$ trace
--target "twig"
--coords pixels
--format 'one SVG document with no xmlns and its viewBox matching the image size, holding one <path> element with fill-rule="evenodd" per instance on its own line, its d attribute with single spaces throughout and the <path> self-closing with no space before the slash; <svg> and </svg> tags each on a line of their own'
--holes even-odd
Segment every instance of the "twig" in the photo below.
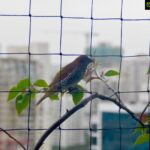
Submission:
<svg viewBox="0 0 150 150">
<path fill-rule="evenodd" d="M 0 127 L 0 131 L 4 132 L 5 134 L 13 140 L 19 145 L 20 145 L 20 148 L 21 146 L 23 150 L 27 150 L 26 149 L 20 141 L 19 141 L 9 133 L 5 130 L 1 128 Z"/>
<path fill-rule="evenodd" d="M 122 109 L 126 111 L 127 113 L 131 115 L 131 117 L 141 124 L 144 128 L 145 126 L 145 124 L 134 114 L 131 110 L 121 103 L 117 101 L 116 100 L 116 99 L 108 97 L 98 94 L 97 97 L 98 98 L 102 100 L 106 100 L 110 101 L 114 103 Z"/>
<path fill-rule="evenodd" d="M 77 111 L 83 107 L 90 101 L 95 98 L 96 98 L 97 94 L 94 94 L 85 99 L 81 101 L 78 105 L 74 106 L 71 110 L 67 111 L 66 114 L 65 114 L 57 121 L 45 132 L 39 140 L 34 149 L 35 150 L 39 150 L 39 149 L 42 145 L 45 140 L 56 128 L 60 126 L 61 122 L 62 123 L 73 114 Z"/>
<path fill-rule="evenodd" d="M 106 81 L 101 77 L 99 76 L 96 70 L 94 70 L 97 77 L 92 79 L 96 79 L 96 78 L 102 81 L 109 90 L 113 92 L 112 93 L 116 96 L 119 101 L 120 102 L 125 106 L 123 102 L 120 98 L 116 91 L 111 87 L 110 87 Z M 150 105 L 150 101 L 145 107 L 142 112 L 140 116 L 140 120 L 142 121 L 142 118 L 145 112 L 149 106 Z"/>
<path fill-rule="evenodd" d="M 143 110 L 140 116 L 140 120 L 142 120 L 142 118 L 145 112 L 149 106 L 150 104 L 150 102 L 148 102 L 148 103 Z"/>
<path fill-rule="evenodd" d="M 88 102 L 96 98 L 103 100 L 105 100 L 110 101 L 114 103 L 122 109 L 126 111 L 129 114 L 138 122 L 144 127 L 147 126 L 140 120 L 139 120 L 133 112 L 121 103 L 116 100 L 116 99 L 109 97 L 96 93 L 92 94 L 88 97 L 82 100 L 79 104 L 75 106 L 70 110 L 65 113 L 67 114 L 65 114 L 50 127 L 49 127 L 39 140 L 35 146 L 34 150 L 39 150 L 43 143 L 46 139 L 56 128 L 60 126 L 60 124 L 64 122 L 66 120 L 72 115 L 80 109 L 84 107 Z"/>
<path fill-rule="evenodd" d="M 96 70 L 95 69 L 95 73 L 97 77 L 97 79 L 98 79 L 103 82 L 108 89 L 115 95 L 120 102 L 124 105 L 116 91 L 110 86 L 108 84 L 103 78 L 99 76 Z"/>
</svg>

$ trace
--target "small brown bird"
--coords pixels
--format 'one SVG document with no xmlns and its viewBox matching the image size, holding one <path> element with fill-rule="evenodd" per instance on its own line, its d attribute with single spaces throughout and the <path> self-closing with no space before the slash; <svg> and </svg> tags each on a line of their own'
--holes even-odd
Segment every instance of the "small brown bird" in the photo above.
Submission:
<svg viewBox="0 0 150 150">
<path fill-rule="evenodd" d="M 68 90 L 68 89 L 73 87 L 82 79 L 83 79 L 85 73 L 88 65 L 92 62 L 94 61 L 87 56 L 85 55 L 80 55 L 79 57 L 74 60 L 74 61 L 69 64 L 65 66 L 58 72 L 49 86 L 43 97 L 38 101 L 36 105 L 38 105 L 46 98 L 52 95 L 57 92 L 64 92 Z"/>
</svg>

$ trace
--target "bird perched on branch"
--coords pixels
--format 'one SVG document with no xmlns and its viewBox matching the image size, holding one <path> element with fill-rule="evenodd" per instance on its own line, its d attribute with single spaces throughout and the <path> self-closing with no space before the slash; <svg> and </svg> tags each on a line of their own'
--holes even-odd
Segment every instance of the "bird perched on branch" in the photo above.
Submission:
<svg viewBox="0 0 150 150">
<path fill-rule="evenodd" d="M 52 95 L 56 92 L 64 92 L 68 90 L 68 89 L 73 87 L 76 86 L 79 81 L 83 79 L 85 73 L 88 65 L 94 61 L 86 55 L 81 55 L 74 60 L 74 61 L 69 64 L 65 66 L 58 72 L 49 86 L 45 93 L 37 103 L 36 105 L 38 105 L 46 98 Z"/>
</svg>

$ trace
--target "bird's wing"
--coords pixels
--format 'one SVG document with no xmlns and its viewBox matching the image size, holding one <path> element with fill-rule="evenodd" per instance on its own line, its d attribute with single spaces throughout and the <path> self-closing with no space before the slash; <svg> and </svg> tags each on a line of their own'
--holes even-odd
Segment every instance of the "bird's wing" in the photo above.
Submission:
<svg viewBox="0 0 150 150">
<path fill-rule="evenodd" d="M 38 105 L 46 98 L 52 94 L 48 91 L 54 92 L 52 91 L 55 91 L 55 87 L 57 83 L 61 80 L 65 80 L 69 75 L 70 77 L 70 75 L 76 67 L 75 68 L 74 63 L 71 63 L 67 65 L 61 69 L 62 70 L 58 72 L 52 82 L 49 86 L 48 90 L 46 91 L 44 95 L 36 104 L 37 105 Z"/>
<path fill-rule="evenodd" d="M 77 64 L 71 63 L 67 65 L 60 70 L 56 75 L 51 84 L 51 86 L 56 84 L 57 83 L 59 82 L 57 81 L 63 80 L 69 76 L 70 74 L 71 73 L 72 73 L 74 69 L 76 69 L 77 66 L 75 65 Z"/>
<path fill-rule="evenodd" d="M 42 98 L 35 104 L 38 105 L 46 98 L 52 94 L 54 94 L 49 92 L 50 90 L 51 92 L 55 91 L 55 88 L 56 84 L 61 80 L 59 79 L 64 80 L 69 77 L 72 72 L 74 72 L 74 69 L 76 69 L 76 66 L 74 66 L 74 63 L 71 63 L 69 64 L 61 69 L 62 70 L 58 72 L 52 82 L 49 86 L 48 90 L 47 90 L 43 96 L 44 97 L 40 97 Z"/>
</svg>

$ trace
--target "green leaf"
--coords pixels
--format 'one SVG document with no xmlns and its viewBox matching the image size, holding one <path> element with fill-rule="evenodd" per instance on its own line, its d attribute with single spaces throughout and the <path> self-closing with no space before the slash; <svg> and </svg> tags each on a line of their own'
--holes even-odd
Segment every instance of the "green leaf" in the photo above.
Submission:
<svg viewBox="0 0 150 150">
<path fill-rule="evenodd" d="M 52 100 L 59 100 L 59 98 L 58 93 L 56 93 L 54 94 L 48 97 Z"/>
<path fill-rule="evenodd" d="M 75 105 L 79 103 L 83 97 L 84 96 L 83 92 L 75 92 L 77 93 L 72 93 L 72 95 L 73 101 Z"/>
<path fill-rule="evenodd" d="M 7 101 L 13 100 L 20 92 L 16 86 L 15 86 L 13 87 L 9 90 L 9 93 L 7 98 Z"/>
<path fill-rule="evenodd" d="M 16 110 L 18 114 L 19 116 L 26 107 L 27 109 L 27 107 L 29 103 L 30 98 L 30 94 L 28 93 L 24 94 L 19 94 L 21 95 L 17 96 L 16 101 Z"/>
<path fill-rule="evenodd" d="M 83 91 L 84 89 L 82 86 L 78 85 L 76 87 L 76 91 L 71 93 L 73 100 L 73 101 L 75 105 L 79 103 L 83 97 L 84 95 Z"/>
<path fill-rule="evenodd" d="M 118 74 L 120 73 L 114 70 L 110 70 L 108 71 L 103 75 L 109 77 L 120 75 Z"/>
<path fill-rule="evenodd" d="M 48 85 L 46 81 L 41 79 L 40 79 L 36 81 L 35 81 L 33 85 L 40 87 L 48 87 Z"/>
<path fill-rule="evenodd" d="M 141 134 L 136 140 L 134 144 L 136 145 L 141 144 L 147 142 L 149 142 L 150 135 L 148 134 Z"/>
<path fill-rule="evenodd" d="M 30 85 L 30 81 L 27 77 L 26 79 L 21 80 L 18 82 L 17 87 L 19 90 L 23 90 L 27 89 Z"/>
</svg>

